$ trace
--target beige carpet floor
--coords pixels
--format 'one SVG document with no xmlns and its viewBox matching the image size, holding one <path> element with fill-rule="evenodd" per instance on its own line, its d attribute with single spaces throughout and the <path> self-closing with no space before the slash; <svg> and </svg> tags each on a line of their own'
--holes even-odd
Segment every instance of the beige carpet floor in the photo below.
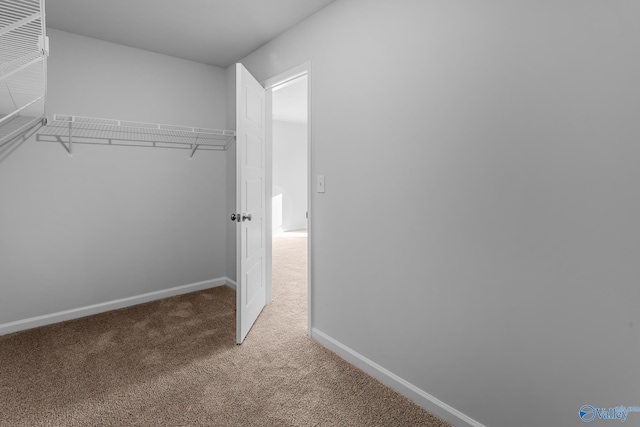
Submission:
<svg viewBox="0 0 640 427">
<path fill-rule="evenodd" d="M 349 426 L 415 426 L 444 427 L 448 425 L 324 348 L 306 335 L 306 237 L 303 232 L 274 237 L 273 303 L 267 306 L 242 345 L 235 346 L 235 292 L 227 287 L 215 288 L 0 337 L 0 426 Z"/>
</svg>

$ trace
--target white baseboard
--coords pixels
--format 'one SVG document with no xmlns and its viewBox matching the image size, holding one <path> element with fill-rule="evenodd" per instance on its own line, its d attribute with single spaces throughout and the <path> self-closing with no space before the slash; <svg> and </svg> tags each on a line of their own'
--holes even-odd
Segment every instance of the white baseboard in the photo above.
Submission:
<svg viewBox="0 0 640 427">
<path fill-rule="evenodd" d="M 122 308 L 183 294 L 225 285 L 232 281 L 234 287 L 236 283 L 225 277 L 214 279 L 180 286 L 130 297 L 63 311 L 2 324 L 0 324 L 0 336 L 20 331 L 65 321 Z"/>
<path fill-rule="evenodd" d="M 306 231 L 307 231 L 307 223 L 305 222 L 304 224 L 300 224 L 285 228 L 282 228 L 282 232 L 286 233 L 287 232 Z"/>
<path fill-rule="evenodd" d="M 476 421 L 396 375 L 336 340 L 315 328 L 312 328 L 312 337 L 321 344 L 337 354 L 354 365 L 411 400 L 426 410 L 452 424 L 456 427 L 485 427 L 484 425 Z"/>
<path fill-rule="evenodd" d="M 232 280 L 227 277 L 227 278 L 224 279 L 226 280 L 225 282 L 226 286 L 234 290 L 237 290 L 237 284 L 236 282 Z"/>
</svg>

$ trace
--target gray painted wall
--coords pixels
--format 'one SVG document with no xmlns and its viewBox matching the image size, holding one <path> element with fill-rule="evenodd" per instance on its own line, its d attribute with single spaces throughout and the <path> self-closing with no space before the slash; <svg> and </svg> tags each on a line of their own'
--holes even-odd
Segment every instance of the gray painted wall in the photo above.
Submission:
<svg viewBox="0 0 640 427">
<path fill-rule="evenodd" d="M 639 4 L 626 1 L 486 2 L 339 0 L 241 61 L 260 81 L 311 59 L 313 174 L 326 174 L 326 194 L 312 194 L 313 326 L 397 375 L 485 425 L 495 427 L 582 426 L 577 412 L 584 403 L 596 406 L 637 405 L 640 400 L 640 285 L 640 191 L 640 122 L 636 117 L 640 108 L 640 61 L 637 52 Z M 640 414 L 630 414 L 627 422 L 640 422 Z"/>
<path fill-rule="evenodd" d="M 13 150 L 2 150 L 0 157 L 0 324 L 226 276 L 226 165 L 224 153 L 198 151 L 189 162 L 189 151 L 154 148 L 76 145 L 71 159 L 59 144 L 30 140 Z M 226 87 L 225 70 L 50 29 L 49 87 L 48 112 L 204 127 L 224 128 L 226 124 Z"/>
<path fill-rule="evenodd" d="M 272 161 L 273 169 L 273 189 L 272 196 L 281 195 L 282 199 L 282 221 L 278 231 L 286 231 L 306 229 L 307 225 L 306 213 L 307 209 L 307 124 L 280 121 L 273 120 L 273 155 Z"/>
</svg>

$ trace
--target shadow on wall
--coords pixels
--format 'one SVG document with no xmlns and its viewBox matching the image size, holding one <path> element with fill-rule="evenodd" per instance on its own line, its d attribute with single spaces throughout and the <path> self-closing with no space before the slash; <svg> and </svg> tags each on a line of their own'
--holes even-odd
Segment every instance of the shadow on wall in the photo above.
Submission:
<svg viewBox="0 0 640 427">
<path fill-rule="evenodd" d="M 0 135 L 0 164 L 7 158 L 20 146 L 37 132 L 43 125 L 39 118 L 35 123 L 33 118 L 30 118 L 25 122 L 24 118 L 19 117 L 15 117 L 2 123 Z"/>
</svg>

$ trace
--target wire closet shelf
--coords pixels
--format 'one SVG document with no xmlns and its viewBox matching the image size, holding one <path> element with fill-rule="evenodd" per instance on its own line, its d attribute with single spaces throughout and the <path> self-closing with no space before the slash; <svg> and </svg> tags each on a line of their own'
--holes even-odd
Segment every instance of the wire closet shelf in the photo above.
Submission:
<svg viewBox="0 0 640 427">
<path fill-rule="evenodd" d="M 135 146 L 144 146 L 191 149 L 191 158 L 197 149 L 214 150 L 226 150 L 235 140 L 235 131 L 182 126 L 120 120 L 56 114 L 39 133 L 40 136 L 54 137 L 58 142 L 62 143 L 70 154 L 72 154 L 72 143 L 78 143 Z"/>
<path fill-rule="evenodd" d="M 45 117 L 46 82 L 46 60 L 48 53 L 48 43 L 45 32 L 44 0 L 0 0 L 0 145 L 22 134 L 39 123 L 44 123 Z"/>
</svg>

